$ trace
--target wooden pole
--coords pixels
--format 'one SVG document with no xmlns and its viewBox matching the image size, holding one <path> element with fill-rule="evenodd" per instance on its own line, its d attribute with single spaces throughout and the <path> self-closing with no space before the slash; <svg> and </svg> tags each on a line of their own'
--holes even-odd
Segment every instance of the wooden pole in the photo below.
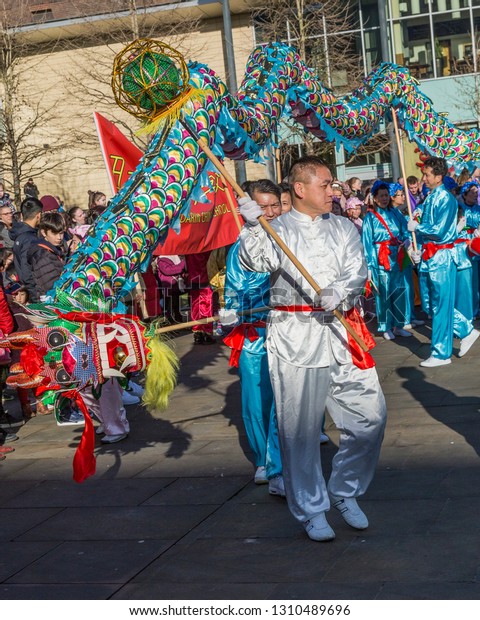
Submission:
<svg viewBox="0 0 480 620">
<path fill-rule="evenodd" d="M 276 147 L 275 150 L 276 173 L 277 180 L 277 184 L 279 184 L 282 182 L 281 163 L 280 152 L 280 148 Z"/>
<path fill-rule="evenodd" d="M 242 229 L 243 225 L 241 221 L 240 222 L 240 217 L 238 211 L 238 207 L 232 195 L 233 189 L 227 186 L 227 182 L 223 174 L 221 174 L 222 179 L 226 186 L 226 191 L 225 191 L 229 205 L 233 215 L 236 224 L 240 233 Z"/>
<path fill-rule="evenodd" d="M 406 173 L 403 150 L 400 138 L 400 133 L 395 109 L 392 106 L 391 110 L 395 132 L 396 139 L 402 173 L 404 181 L 404 186 L 405 194 L 407 202 L 407 207 L 409 215 L 409 219 L 413 221 L 413 215 L 410 202 L 410 198 L 408 194 L 408 189 Z M 413 246 L 415 252 L 418 250 L 416 237 L 415 232 L 411 232 L 412 236 Z"/>
<path fill-rule="evenodd" d="M 144 295 L 144 291 L 141 285 L 139 273 L 135 273 L 134 277 L 134 281 L 136 282 L 135 288 L 139 297 L 139 304 L 142 315 L 144 320 L 150 317 L 149 316 L 146 304 Z"/>
<path fill-rule="evenodd" d="M 303 265 L 291 251 L 265 218 L 264 216 L 259 216 L 258 221 L 264 229 L 272 238 L 295 266 L 311 286 L 317 295 L 321 295 L 321 289 L 319 285 L 309 273 Z M 195 136 L 194 132 L 190 130 L 187 124 L 183 122 L 184 127 L 191 132 L 197 142 L 210 160 L 240 197 L 245 197 L 246 195 L 233 177 L 228 172 L 224 166 L 211 150 L 206 142 L 203 138 Z M 362 349 L 364 352 L 368 351 L 368 347 L 360 337 L 338 309 L 334 309 L 333 314 Z"/>
<path fill-rule="evenodd" d="M 203 325 L 212 323 L 219 320 L 220 316 L 216 315 L 214 316 L 205 318 L 168 326 L 155 329 L 155 334 L 159 334 L 186 329 L 199 325 Z M 273 308 L 269 306 L 262 306 L 264 307 L 259 307 L 245 310 L 238 312 L 238 316 L 242 316 L 256 313 L 267 312 Z"/>
</svg>

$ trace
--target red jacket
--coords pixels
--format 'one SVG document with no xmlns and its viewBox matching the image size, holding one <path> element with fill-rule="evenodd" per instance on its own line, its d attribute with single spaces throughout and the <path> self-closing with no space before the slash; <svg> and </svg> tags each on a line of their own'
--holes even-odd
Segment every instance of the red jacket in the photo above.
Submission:
<svg viewBox="0 0 480 620">
<path fill-rule="evenodd" d="M 4 291 L 2 287 L 0 287 L 0 328 L 4 335 L 10 334 L 14 328 L 14 323 L 12 314 L 8 305 Z"/>
</svg>

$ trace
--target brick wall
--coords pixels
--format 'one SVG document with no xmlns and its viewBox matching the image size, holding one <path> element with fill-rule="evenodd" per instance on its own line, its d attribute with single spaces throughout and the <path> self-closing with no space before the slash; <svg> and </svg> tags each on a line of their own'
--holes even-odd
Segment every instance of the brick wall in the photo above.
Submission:
<svg viewBox="0 0 480 620">
<path fill-rule="evenodd" d="M 82 129 L 86 135 L 85 141 L 73 144 L 71 148 L 57 156 L 61 164 L 54 171 L 36 176 L 35 180 L 42 194 L 61 195 L 68 206 L 78 205 L 86 208 L 88 190 L 99 190 L 111 197 L 111 192 L 97 140 L 92 112 L 97 111 L 111 118 L 110 114 L 132 126 L 136 123 L 135 119 L 116 107 L 109 84 L 114 55 L 122 49 L 122 44 L 105 46 L 98 45 L 54 52 L 30 60 L 32 67 L 24 76 L 25 92 L 32 96 L 37 92 L 43 106 L 55 109 L 55 119 L 40 128 L 31 138 L 39 144 L 49 143 L 49 136 L 59 131 L 70 132 L 76 127 Z M 221 78 L 225 79 L 225 63 L 222 39 L 222 19 L 211 19 L 202 21 L 182 42 L 179 48 L 188 59 L 194 59 L 209 65 Z M 253 39 L 249 14 L 233 16 L 234 40 L 236 59 L 237 78 L 240 83 L 243 76 L 247 58 L 252 49 Z M 99 87 L 110 99 L 110 106 L 100 108 L 95 98 L 85 99 L 82 92 Z M 254 179 L 266 176 L 265 166 L 247 162 L 247 178 Z M 82 74 L 82 67 L 93 67 L 104 75 L 104 82 L 99 85 L 86 72 Z M 234 167 L 232 162 L 227 162 L 227 167 L 233 175 Z M 164 41 L 176 47 L 174 39 Z M 77 84 L 71 79 L 72 72 L 78 80 Z M 8 182 L 8 170 L 5 170 L 5 177 Z M 101 58 L 106 60 L 101 63 L 95 61 Z M 25 177 L 30 176 L 30 171 L 25 171 Z M 58 2 L 53 4 L 60 6 L 63 2 Z M 79 157 L 72 163 L 73 156 Z"/>
</svg>

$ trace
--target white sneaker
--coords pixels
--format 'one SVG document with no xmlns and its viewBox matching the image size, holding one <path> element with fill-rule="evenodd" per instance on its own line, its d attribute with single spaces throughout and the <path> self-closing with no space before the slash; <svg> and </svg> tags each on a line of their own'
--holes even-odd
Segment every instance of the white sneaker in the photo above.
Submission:
<svg viewBox="0 0 480 620">
<path fill-rule="evenodd" d="M 320 444 L 325 444 L 329 443 L 330 439 L 329 438 L 325 433 L 321 433 L 320 440 Z"/>
<path fill-rule="evenodd" d="M 436 367 L 450 364 L 451 362 L 450 358 L 448 359 L 442 360 L 442 359 L 431 356 L 430 357 L 422 361 L 419 365 L 423 367 Z"/>
<path fill-rule="evenodd" d="M 120 434 L 110 435 L 105 435 L 101 440 L 102 443 L 109 444 L 115 443 L 127 438 L 128 437 L 128 433 L 124 433 Z"/>
<path fill-rule="evenodd" d="M 97 435 L 100 435 L 105 433 L 103 424 L 100 424 L 96 429 L 96 431 L 95 431 Z"/>
<path fill-rule="evenodd" d="M 139 398 L 142 398 L 145 390 L 142 386 L 130 380 L 126 391 L 135 396 Z"/>
<path fill-rule="evenodd" d="M 409 330 L 413 329 L 414 326 L 413 323 L 410 323 L 405 325 L 403 327 L 404 330 Z"/>
<path fill-rule="evenodd" d="M 463 357 L 469 350 L 478 338 L 480 336 L 480 332 L 474 328 L 467 337 L 463 338 L 460 342 L 460 349 L 457 357 Z"/>
<path fill-rule="evenodd" d="M 392 330 L 388 330 L 382 333 L 383 337 L 386 340 L 391 340 L 395 339 L 395 336 Z"/>
<path fill-rule="evenodd" d="M 412 319 L 412 323 L 413 327 L 417 327 L 420 326 L 425 325 L 425 321 L 417 319 L 413 320 Z"/>
<path fill-rule="evenodd" d="M 348 525 L 356 529 L 361 530 L 367 529 L 369 524 L 367 517 L 359 507 L 355 498 L 346 498 L 330 495 L 332 506 L 340 512 L 342 517 Z"/>
<path fill-rule="evenodd" d="M 412 333 L 404 329 L 398 327 L 394 327 L 393 330 L 393 332 L 395 336 L 406 337 L 412 337 Z"/>
<path fill-rule="evenodd" d="M 277 475 L 269 480 L 269 494 L 284 497 L 286 496 L 283 475 Z"/>
<path fill-rule="evenodd" d="M 255 473 L 254 480 L 255 484 L 261 485 L 262 484 L 268 484 L 268 479 L 266 475 L 266 471 L 264 466 L 259 466 L 256 471 Z"/>
<path fill-rule="evenodd" d="M 125 390 L 124 390 L 122 394 L 122 402 L 124 406 L 133 405 L 140 403 L 140 398 Z"/>
<path fill-rule="evenodd" d="M 304 527 L 309 538 L 315 541 L 329 541 L 335 539 L 335 533 L 328 523 L 326 519 L 325 513 L 322 513 L 304 522 Z"/>
</svg>

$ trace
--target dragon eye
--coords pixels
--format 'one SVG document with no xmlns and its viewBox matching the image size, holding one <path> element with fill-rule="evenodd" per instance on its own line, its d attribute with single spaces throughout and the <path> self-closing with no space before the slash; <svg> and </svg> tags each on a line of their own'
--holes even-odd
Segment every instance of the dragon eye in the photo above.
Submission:
<svg viewBox="0 0 480 620">
<path fill-rule="evenodd" d="M 57 330 L 52 330 L 47 337 L 47 342 L 50 347 L 55 348 L 65 344 L 67 340 L 66 336 L 63 331 Z"/>
<path fill-rule="evenodd" d="M 61 368 L 57 370 L 56 375 L 56 380 L 59 384 L 71 382 L 71 378 L 69 374 L 66 372 L 64 368 Z"/>
</svg>

